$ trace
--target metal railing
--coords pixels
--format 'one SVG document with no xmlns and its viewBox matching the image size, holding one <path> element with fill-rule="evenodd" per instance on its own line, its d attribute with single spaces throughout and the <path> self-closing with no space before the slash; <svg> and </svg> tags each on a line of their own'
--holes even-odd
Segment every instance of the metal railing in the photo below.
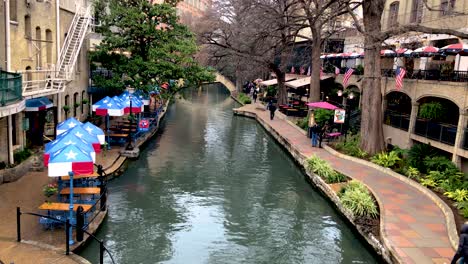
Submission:
<svg viewBox="0 0 468 264">
<path fill-rule="evenodd" d="M 36 213 L 28 212 L 22 212 L 20 208 L 21 207 L 17 207 L 16 213 L 17 219 L 17 242 L 21 242 L 21 215 L 29 215 L 41 218 L 45 218 L 57 222 L 64 224 L 65 228 L 64 230 L 65 234 L 65 254 L 69 256 L 70 250 L 70 234 L 69 229 L 74 228 L 77 230 L 76 235 L 76 240 L 81 242 L 83 237 L 81 232 L 85 233 L 99 243 L 100 250 L 99 248 L 100 256 L 99 254 L 100 262 L 98 263 L 103 264 L 104 262 L 104 254 L 107 253 L 113 263 L 115 264 L 113 257 L 109 250 L 104 246 L 104 241 L 99 239 L 92 234 L 85 230 L 84 227 L 80 228 L 76 225 L 70 223 L 69 219 L 63 220 L 50 216 Z"/>
<path fill-rule="evenodd" d="M 17 73 L 12 73 L 4 71 L 0 71 L 0 106 L 4 106 L 9 103 L 14 102 L 22 99 L 22 78 L 21 74 Z"/>
<path fill-rule="evenodd" d="M 22 95 L 25 96 L 43 95 L 52 94 L 60 92 L 61 86 L 57 84 L 60 80 L 55 78 L 56 73 L 55 69 L 49 69 L 45 70 L 27 70 L 19 72 L 23 75 L 22 90 Z"/>
<path fill-rule="evenodd" d="M 459 71 L 443 72 L 439 70 L 415 70 L 409 69 L 404 78 L 407 79 L 435 80 L 439 81 L 462 82 L 468 82 L 468 71 Z M 395 77 L 395 69 L 382 69 L 382 76 L 387 77 Z"/>
<path fill-rule="evenodd" d="M 417 119 L 416 121 L 414 133 L 417 135 L 423 136 L 430 139 L 447 144 L 453 146 L 455 142 L 457 130 L 457 126 L 448 124 L 440 123 L 422 119 Z"/>
<path fill-rule="evenodd" d="M 408 114 L 392 111 L 390 110 L 386 110 L 384 114 L 384 122 L 385 124 L 402 130 L 407 131 L 409 130 L 410 119 L 410 115 Z"/>
</svg>

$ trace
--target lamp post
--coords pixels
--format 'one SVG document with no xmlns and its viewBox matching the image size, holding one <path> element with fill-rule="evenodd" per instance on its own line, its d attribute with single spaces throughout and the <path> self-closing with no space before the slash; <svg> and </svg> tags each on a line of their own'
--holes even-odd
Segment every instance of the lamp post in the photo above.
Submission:
<svg viewBox="0 0 468 264">
<path fill-rule="evenodd" d="M 130 108 L 130 116 L 129 114 L 130 120 L 130 130 L 128 136 L 128 142 L 126 148 L 126 150 L 133 150 L 132 135 L 133 122 L 132 109 L 132 101 L 133 97 L 132 93 L 129 94 Z"/>
<path fill-rule="evenodd" d="M 345 135 L 345 139 L 346 141 L 347 130 L 348 132 L 349 126 L 349 120 L 350 116 L 349 109 L 347 102 L 347 98 L 348 99 L 352 100 L 354 98 L 354 94 L 351 90 L 347 93 L 341 90 L 338 90 L 337 94 L 339 97 L 343 97 L 342 101 L 342 105 L 345 111 L 345 117 L 344 126 L 344 130 L 342 125 L 341 130 L 341 132 Z"/>
</svg>

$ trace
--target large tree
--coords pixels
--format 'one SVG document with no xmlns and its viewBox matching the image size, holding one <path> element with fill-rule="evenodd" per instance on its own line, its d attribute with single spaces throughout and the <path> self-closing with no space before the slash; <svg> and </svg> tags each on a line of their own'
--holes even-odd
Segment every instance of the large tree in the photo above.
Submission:
<svg viewBox="0 0 468 264">
<path fill-rule="evenodd" d="M 114 89 L 121 89 L 128 85 L 138 89 L 143 89 L 175 79 L 184 79 L 186 84 L 198 85 L 204 81 L 210 81 L 215 78 L 208 70 L 200 66 L 194 59 L 194 54 L 198 51 L 194 36 L 187 27 L 179 23 L 175 7 L 178 1 L 166 1 L 161 4 L 154 4 L 146 0 L 133 0 L 129 1 L 113 0 L 101 0 L 96 3 L 97 12 L 102 14 L 100 33 L 105 37 L 92 55 L 92 61 L 112 72 L 111 78 L 98 75 L 94 77 L 95 84 L 99 87 Z"/>
</svg>

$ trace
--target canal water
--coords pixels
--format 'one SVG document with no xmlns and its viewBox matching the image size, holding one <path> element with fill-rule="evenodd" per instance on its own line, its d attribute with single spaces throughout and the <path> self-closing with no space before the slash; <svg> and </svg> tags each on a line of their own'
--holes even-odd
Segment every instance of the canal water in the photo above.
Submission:
<svg viewBox="0 0 468 264">
<path fill-rule="evenodd" d="M 378 263 L 373 255 L 323 197 L 305 181 L 303 173 L 283 149 L 252 119 L 233 116 L 232 109 L 238 106 L 221 85 L 209 85 L 200 90 L 196 89 L 188 91 L 171 105 L 161 127 L 160 134 L 146 146 L 138 160 L 130 162 L 127 170 L 122 176 L 109 183 L 108 215 L 97 235 L 106 241 L 106 246 L 112 253 L 116 263 L 128 264 L 135 263 L 293 263 Z M 98 263 L 98 246 L 91 242 L 81 254 L 93 263 Z M 106 255 L 105 262 L 112 263 Z"/>
</svg>

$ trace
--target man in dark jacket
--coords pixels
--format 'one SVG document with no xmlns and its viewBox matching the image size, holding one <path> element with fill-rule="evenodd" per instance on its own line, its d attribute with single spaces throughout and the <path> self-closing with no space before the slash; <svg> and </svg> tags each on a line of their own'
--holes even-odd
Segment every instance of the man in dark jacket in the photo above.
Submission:
<svg viewBox="0 0 468 264">
<path fill-rule="evenodd" d="M 273 120 L 276 109 L 276 107 L 273 102 L 271 99 L 267 106 L 267 108 L 270 112 L 270 120 Z"/>
<path fill-rule="evenodd" d="M 463 258 L 463 262 L 459 262 L 462 263 L 460 264 L 467 263 L 468 259 L 468 224 L 464 224 L 462 227 L 460 236 L 458 249 L 456 253 L 451 262 L 451 264 L 456 264 L 458 260 L 458 259 Z"/>
</svg>

